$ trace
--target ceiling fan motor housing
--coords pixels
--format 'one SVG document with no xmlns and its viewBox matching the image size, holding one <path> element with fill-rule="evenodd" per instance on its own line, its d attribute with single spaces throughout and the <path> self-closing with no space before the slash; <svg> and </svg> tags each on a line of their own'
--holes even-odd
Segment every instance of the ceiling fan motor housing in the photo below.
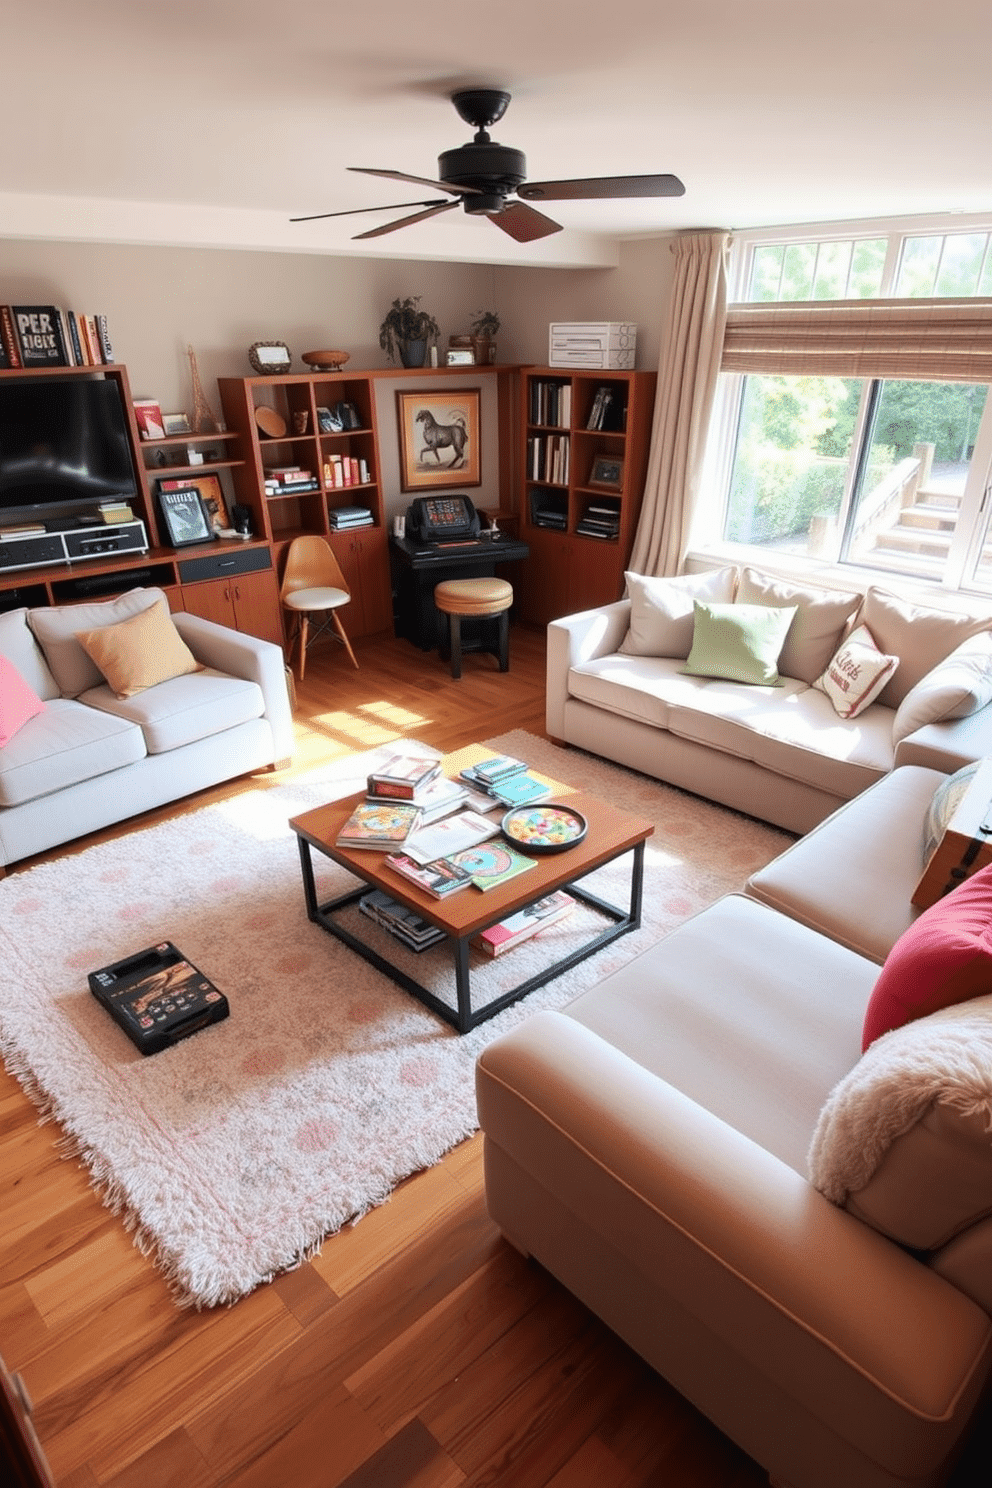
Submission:
<svg viewBox="0 0 992 1488">
<path fill-rule="evenodd" d="M 438 157 L 439 179 L 448 185 L 460 188 L 473 187 L 479 194 L 466 198 L 462 204 L 468 214 L 495 215 L 504 209 L 507 199 L 526 178 L 526 160 L 522 151 L 500 145 L 486 137 L 445 152 Z"/>
</svg>

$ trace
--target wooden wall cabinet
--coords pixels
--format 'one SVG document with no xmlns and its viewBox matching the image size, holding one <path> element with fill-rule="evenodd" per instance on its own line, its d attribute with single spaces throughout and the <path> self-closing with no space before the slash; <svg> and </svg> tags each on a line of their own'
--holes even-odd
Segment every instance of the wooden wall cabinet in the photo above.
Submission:
<svg viewBox="0 0 992 1488">
<path fill-rule="evenodd" d="M 521 375 L 520 535 L 532 549 L 523 569 L 518 602 L 521 620 L 540 627 L 559 616 L 620 599 L 641 506 L 652 422 L 656 374 L 603 369 L 573 370 L 526 366 Z"/>
</svg>

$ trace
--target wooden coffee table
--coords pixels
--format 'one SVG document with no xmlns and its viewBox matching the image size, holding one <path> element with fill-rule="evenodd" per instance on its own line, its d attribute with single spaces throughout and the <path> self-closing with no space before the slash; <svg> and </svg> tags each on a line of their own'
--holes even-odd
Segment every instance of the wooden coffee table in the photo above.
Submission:
<svg viewBox="0 0 992 1488">
<path fill-rule="evenodd" d="M 642 899 L 644 844 L 654 829 L 652 822 L 619 809 L 589 793 L 576 790 L 535 770 L 530 772 L 553 787 L 552 800 L 566 800 L 586 817 L 589 831 L 579 844 L 561 853 L 536 858 L 536 867 L 485 893 L 472 887 L 439 901 L 385 866 L 386 853 L 337 847 L 336 837 L 363 793 L 316 808 L 289 820 L 297 836 L 308 917 L 406 990 L 463 1034 L 640 925 Z M 575 950 L 477 1009 L 473 1008 L 470 971 L 470 941 L 477 933 L 561 889 L 599 911 L 612 922 Z M 356 902 L 371 888 L 379 889 L 444 932 L 453 958 L 456 1007 L 451 1006 L 355 934 L 335 916 Z M 628 906 L 612 905 L 579 886 L 577 880 L 628 852 L 632 855 Z M 319 904 L 313 869 L 313 850 L 328 857 L 362 881 L 359 888 Z M 488 757 L 492 751 L 475 744 L 443 758 L 443 772 L 455 778 L 462 768 Z"/>
</svg>

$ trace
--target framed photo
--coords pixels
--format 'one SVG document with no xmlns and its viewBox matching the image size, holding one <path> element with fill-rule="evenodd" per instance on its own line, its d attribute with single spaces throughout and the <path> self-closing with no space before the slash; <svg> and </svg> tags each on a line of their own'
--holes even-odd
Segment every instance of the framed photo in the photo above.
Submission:
<svg viewBox="0 0 992 1488">
<path fill-rule="evenodd" d="M 588 486 L 617 491 L 622 489 L 624 463 L 623 458 L 604 454 L 594 457 L 588 482 Z"/>
<path fill-rule="evenodd" d="M 193 432 L 187 415 L 183 413 L 162 414 L 162 424 L 166 436 L 189 435 Z"/>
<path fill-rule="evenodd" d="M 260 375 L 267 375 L 288 372 L 293 357 L 285 343 L 277 341 L 253 343 L 248 352 L 248 358 L 253 369 Z"/>
<path fill-rule="evenodd" d="M 396 393 L 399 432 L 401 491 L 408 492 L 459 488 L 481 485 L 480 422 L 480 388 Z"/>
<path fill-rule="evenodd" d="M 201 482 L 186 480 L 159 481 L 158 496 L 164 522 L 167 530 L 170 543 L 175 547 L 211 541 L 216 537 L 198 488 Z"/>
</svg>

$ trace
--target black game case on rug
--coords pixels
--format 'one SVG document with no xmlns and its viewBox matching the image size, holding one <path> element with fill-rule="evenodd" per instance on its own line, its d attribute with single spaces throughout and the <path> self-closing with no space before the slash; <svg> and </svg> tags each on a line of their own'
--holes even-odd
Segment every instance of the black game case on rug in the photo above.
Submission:
<svg viewBox="0 0 992 1488">
<path fill-rule="evenodd" d="M 88 974 L 89 988 L 144 1056 L 157 1053 L 209 1025 L 225 1019 L 230 1013 L 227 998 L 168 940 Z"/>
</svg>

